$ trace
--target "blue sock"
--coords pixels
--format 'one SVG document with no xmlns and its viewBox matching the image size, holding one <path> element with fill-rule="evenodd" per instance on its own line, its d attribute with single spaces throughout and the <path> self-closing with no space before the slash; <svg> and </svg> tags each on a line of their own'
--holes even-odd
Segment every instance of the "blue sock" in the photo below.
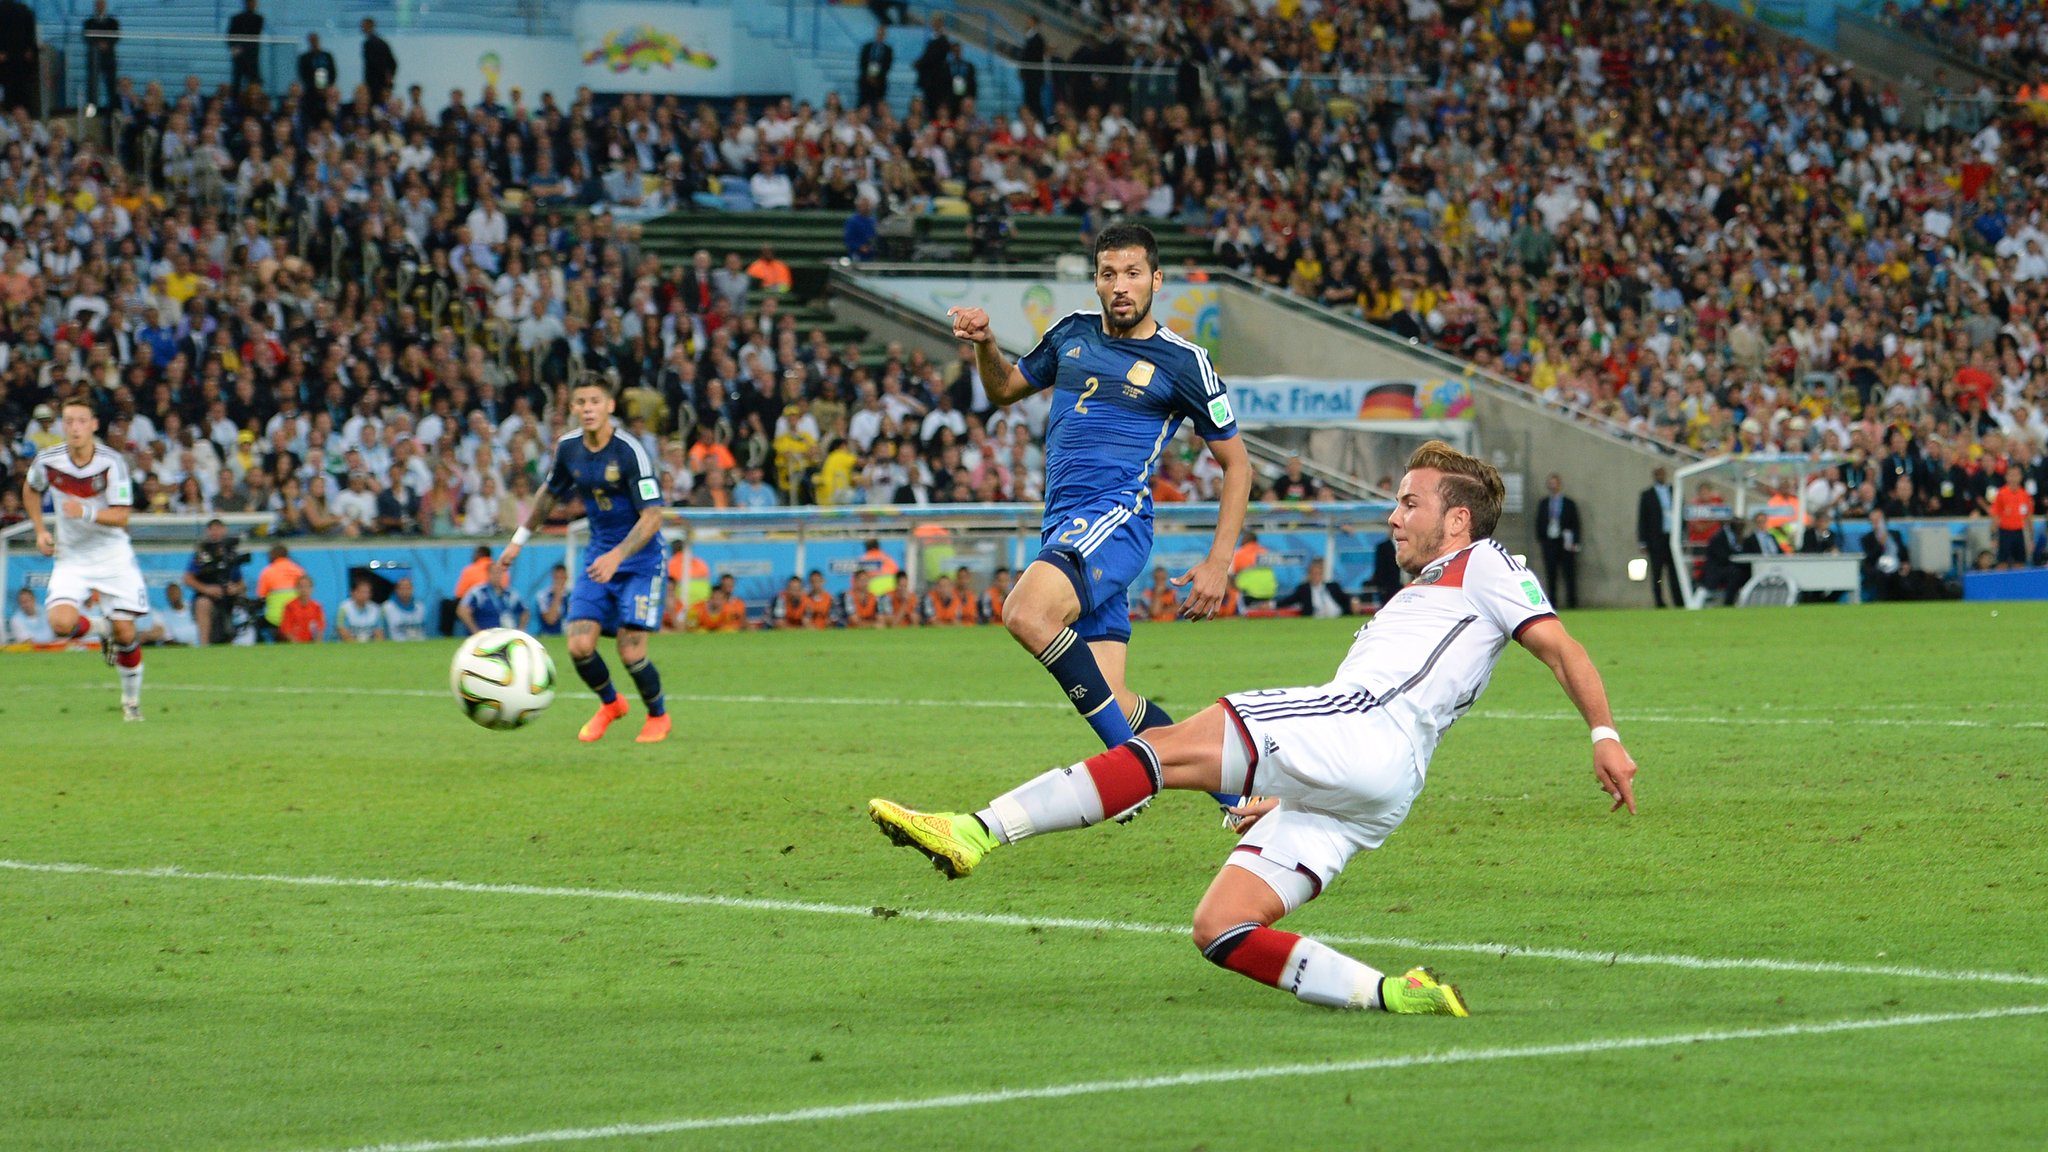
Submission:
<svg viewBox="0 0 2048 1152">
<path fill-rule="evenodd" d="M 638 688 L 650 717 L 665 715 L 665 706 L 658 672 L 649 659 L 643 657 L 639 661 L 627 664 L 626 669 Z"/>
<path fill-rule="evenodd" d="M 1169 726 L 1175 723 L 1174 718 L 1160 705 L 1146 698 L 1140 697 L 1137 702 L 1135 712 L 1130 718 L 1130 724 L 1135 734 L 1154 728 Z"/>
<path fill-rule="evenodd" d="M 602 703 L 608 705 L 617 700 L 617 694 L 611 683 L 608 669 L 601 656 L 594 652 L 587 657 L 572 658 L 575 669 L 584 682 L 596 693 Z"/>
<path fill-rule="evenodd" d="M 1037 657 L 1053 676 L 1069 700 L 1087 721 L 1107 748 L 1115 748 L 1131 740 L 1134 734 L 1129 722 L 1119 706 L 1089 648 L 1071 628 L 1065 628 Z"/>
<path fill-rule="evenodd" d="M 1175 722 L 1172 716 L 1156 702 L 1140 697 L 1131 720 L 1131 726 L 1136 734 L 1154 728 L 1169 726 Z M 1227 808 L 1240 802 L 1240 798 L 1225 793 L 1211 792 L 1211 796 L 1218 804 Z"/>
</svg>

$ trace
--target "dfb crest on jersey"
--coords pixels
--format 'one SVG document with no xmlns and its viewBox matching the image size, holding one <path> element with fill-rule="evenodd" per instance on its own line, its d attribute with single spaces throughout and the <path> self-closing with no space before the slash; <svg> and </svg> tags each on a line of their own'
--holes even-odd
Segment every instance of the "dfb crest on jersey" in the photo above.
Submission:
<svg viewBox="0 0 2048 1152">
<path fill-rule="evenodd" d="M 1418 575 L 1412 583 L 1418 586 L 1426 586 L 1435 584 L 1443 578 L 1445 571 L 1444 566 L 1439 565 L 1429 569 Z"/>
<path fill-rule="evenodd" d="M 621 478 L 619 467 L 615 462 L 607 462 L 604 472 L 604 481 L 609 484 L 617 484 Z"/>
</svg>

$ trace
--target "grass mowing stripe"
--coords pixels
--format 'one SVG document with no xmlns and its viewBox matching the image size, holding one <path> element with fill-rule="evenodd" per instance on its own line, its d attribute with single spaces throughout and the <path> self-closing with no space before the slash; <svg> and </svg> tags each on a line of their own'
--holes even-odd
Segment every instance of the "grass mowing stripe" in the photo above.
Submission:
<svg viewBox="0 0 2048 1152">
<path fill-rule="evenodd" d="M 1687 712 L 1680 710 L 1623 711 L 1616 714 L 1618 723 L 1656 723 L 1685 725 L 1842 728 L 1871 727 L 2012 730 L 2048 730 L 2048 721 L 2003 722 L 1967 719 L 1932 719 L 1869 717 L 1848 718 Z M 953 708 L 1069 711 L 1068 705 L 1056 702 L 985 699 L 885 698 L 759 694 L 709 694 L 665 691 L 665 699 L 692 703 L 791 706 L 823 706 Z M 439 690 L 359 687 L 305 687 L 282 685 L 233 686 L 201 684 L 151 683 L 147 690 L 241 695 L 256 694 L 446 698 L 450 694 Z M 1583 722 L 1576 712 L 1496 710 L 1480 709 L 1473 714 L 1480 718 L 1500 721 Z M 111 681 L 101 684 L 31 684 L 15 686 L 17 691 L 72 690 L 81 687 L 111 689 L 119 686 Z M 558 697 L 595 699 L 594 693 L 566 688 L 556 693 Z"/>
<path fill-rule="evenodd" d="M 883 1114 L 963 1108 L 1014 1102 L 1335 1074 L 1626 1051 L 1751 1040 L 1826 1035 L 1904 1027 L 1982 1021 L 2048 1014 L 2048 1005 L 2028 1005 L 1972 1011 L 1839 1020 L 1826 1023 L 1694 1032 L 1657 1036 L 1624 1037 L 1542 1045 L 1449 1051 L 1323 1063 L 1212 1070 L 951 1095 L 645 1123 L 628 1123 L 450 1140 L 430 1140 L 357 1146 L 347 1152 L 451 1152 L 687 1132 L 838 1120 Z"/>
<path fill-rule="evenodd" d="M 297 886 L 593 899 L 749 910 L 913 920 L 932 923 L 1107 931 L 1180 937 L 1189 934 L 1186 926 L 1110 920 L 889 908 L 639 890 L 482 883 L 464 881 L 191 871 L 174 866 L 150 868 L 114 868 L 75 863 L 0 860 L 0 870 L 48 874 L 211 881 Z M 1941 980 L 2010 985 L 2048 986 L 2048 975 L 1762 958 L 1720 957 L 1536 947 L 1480 942 L 1435 942 L 1408 938 L 1318 934 L 1316 938 L 1331 944 L 1516 957 L 1609 965 L 1660 966 L 1699 970 L 1749 970 Z"/>
</svg>

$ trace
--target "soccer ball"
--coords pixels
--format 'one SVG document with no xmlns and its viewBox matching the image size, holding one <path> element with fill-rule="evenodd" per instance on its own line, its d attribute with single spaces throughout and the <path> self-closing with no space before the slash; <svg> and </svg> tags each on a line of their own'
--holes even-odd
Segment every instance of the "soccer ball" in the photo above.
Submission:
<svg viewBox="0 0 2048 1152">
<path fill-rule="evenodd" d="M 555 673 L 551 657 L 538 639 L 512 628 L 492 628 L 468 638 L 458 647 L 451 669 L 451 688 L 470 719 L 484 728 L 504 730 L 520 727 L 543 712 L 553 702 Z"/>
</svg>

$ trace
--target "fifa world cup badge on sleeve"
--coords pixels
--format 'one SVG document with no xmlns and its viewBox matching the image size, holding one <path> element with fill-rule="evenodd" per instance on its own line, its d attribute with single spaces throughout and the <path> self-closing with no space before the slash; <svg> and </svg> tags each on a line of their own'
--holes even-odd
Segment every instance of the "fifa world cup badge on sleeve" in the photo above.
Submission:
<svg viewBox="0 0 2048 1152">
<path fill-rule="evenodd" d="M 1208 403 L 1208 411 L 1212 420 L 1216 425 L 1221 426 L 1231 423 L 1233 419 L 1233 413 L 1227 396 L 1218 396 L 1211 399 Z"/>
<path fill-rule="evenodd" d="M 643 500 L 654 501 L 659 500 L 659 490 L 655 481 L 651 478 L 642 478 L 638 483 L 639 495 Z"/>
</svg>

